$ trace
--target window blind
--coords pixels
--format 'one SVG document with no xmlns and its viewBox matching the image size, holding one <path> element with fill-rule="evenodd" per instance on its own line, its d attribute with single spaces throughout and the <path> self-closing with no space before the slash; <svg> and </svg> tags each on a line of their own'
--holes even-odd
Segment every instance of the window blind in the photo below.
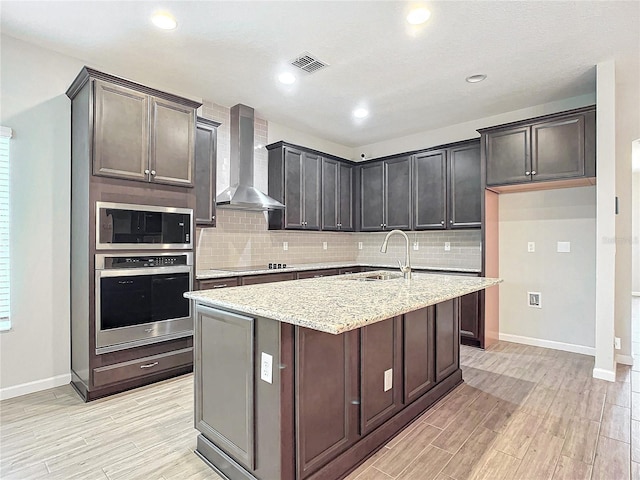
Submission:
<svg viewBox="0 0 640 480">
<path fill-rule="evenodd" d="M 7 330 L 11 328 L 10 317 L 10 217 L 9 190 L 10 184 L 9 180 L 10 168 L 9 153 L 10 155 L 10 139 L 13 131 L 9 128 L 0 126 L 0 330 Z"/>
</svg>

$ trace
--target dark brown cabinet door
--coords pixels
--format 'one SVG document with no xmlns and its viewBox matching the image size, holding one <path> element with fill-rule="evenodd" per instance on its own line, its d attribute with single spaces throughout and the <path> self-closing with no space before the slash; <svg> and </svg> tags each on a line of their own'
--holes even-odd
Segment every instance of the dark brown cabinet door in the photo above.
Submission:
<svg viewBox="0 0 640 480">
<path fill-rule="evenodd" d="M 339 229 L 348 231 L 353 230 L 354 226 L 353 217 L 353 195 L 352 191 L 353 179 L 353 168 L 349 165 L 341 163 L 339 165 L 339 174 L 338 213 Z"/>
<path fill-rule="evenodd" d="M 303 164 L 303 217 L 305 229 L 316 230 L 320 230 L 320 216 L 321 194 L 320 186 L 322 158 L 318 155 L 307 153 L 303 153 Z"/>
<path fill-rule="evenodd" d="M 339 174 L 339 162 L 331 159 L 323 158 L 322 163 L 322 230 L 339 230 L 338 224 L 339 210 L 339 183 L 340 179 Z"/>
<path fill-rule="evenodd" d="M 363 165 L 360 172 L 361 198 L 360 206 L 361 210 L 361 224 L 360 226 L 362 231 L 378 231 L 384 229 L 384 186 L 385 182 L 384 177 L 385 170 L 383 162 L 377 162 Z"/>
<path fill-rule="evenodd" d="M 303 228 L 303 154 L 301 151 L 289 148 L 285 148 L 284 153 L 284 175 L 285 179 L 284 183 L 285 197 L 285 228 Z"/>
<path fill-rule="evenodd" d="M 405 404 L 411 403 L 432 388 L 435 384 L 434 339 L 434 327 L 433 308 L 424 308 L 404 315 L 403 328 L 404 372 L 403 400 Z"/>
<path fill-rule="evenodd" d="M 482 194 L 480 142 L 473 142 L 472 144 L 453 148 L 449 150 L 449 168 L 448 172 L 449 184 L 449 228 L 456 228 L 481 227 L 481 200 Z"/>
<path fill-rule="evenodd" d="M 486 158 L 487 165 L 486 169 L 486 182 L 488 186 L 527 182 L 531 180 L 531 162 L 530 153 L 531 149 L 530 126 L 521 126 L 487 133 L 485 138 Z"/>
<path fill-rule="evenodd" d="M 184 186 L 193 186 L 195 130 L 195 114 L 194 109 L 168 101 L 151 97 L 152 105 L 151 148 L 149 164 L 152 182 Z"/>
<path fill-rule="evenodd" d="M 365 435 L 374 429 L 398 411 L 402 406 L 402 376 L 400 368 L 401 362 L 401 331 L 402 325 L 400 317 L 396 317 L 364 327 L 360 329 L 360 343 L 361 359 L 360 363 L 361 379 L 361 434 Z"/>
<path fill-rule="evenodd" d="M 95 80 L 94 85 L 94 134 L 93 157 L 93 174 L 118 178 L 142 181 L 147 181 L 149 177 L 148 157 L 149 149 L 149 96 L 131 89 Z"/>
<path fill-rule="evenodd" d="M 197 286 L 198 290 L 203 290 L 224 288 L 238 286 L 239 282 L 238 277 L 232 277 L 230 278 L 217 279 L 199 280 L 197 282 Z"/>
<path fill-rule="evenodd" d="M 437 383 L 457 370 L 459 365 L 459 316 L 457 299 L 447 301 L 437 304 L 433 307 L 435 311 L 435 377 Z"/>
<path fill-rule="evenodd" d="M 403 157 L 398 159 L 390 160 L 384 162 L 385 170 L 385 204 L 384 208 L 385 212 L 384 228 L 388 230 L 395 229 L 411 229 L 411 164 L 410 157 Z"/>
<path fill-rule="evenodd" d="M 215 204 L 216 190 L 216 176 L 217 124 L 211 123 L 204 119 L 198 119 L 196 130 L 195 161 L 195 186 L 196 204 L 195 215 L 197 224 L 201 225 L 216 226 L 216 208 Z"/>
<path fill-rule="evenodd" d="M 414 228 L 419 229 L 447 229 L 446 218 L 446 150 L 435 150 L 416 155 L 414 159 Z M 480 177 L 478 173 L 478 185 L 480 182 Z"/>
<path fill-rule="evenodd" d="M 479 308 L 479 298 L 480 292 L 474 292 L 460 297 L 460 335 L 475 340 L 480 341 Z"/>
<path fill-rule="evenodd" d="M 298 478 L 302 479 L 330 461 L 351 445 L 357 437 L 357 410 L 353 407 L 356 371 L 350 359 L 356 358 L 357 344 L 353 342 L 355 332 L 338 335 L 334 335 L 296 326 L 296 336 L 297 354 L 295 359 L 297 392 L 296 403 L 296 424 L 297 436 L 296 441 Z"/>
<path fill-rule="evenodd" d="M 256 275 L 244 276 L 240 277 L 240 285 L 250 285 L 266 283 L 270 283 L 283 281 L 296 280 L 296 272 L 288 272 L 286 273 L 262 274 Z"/>
<path fill-rule="evenodd" d="M 536 124 L 531 127 L 532 135 L 532 166 L 531 177 L 533 181 L 544 181 L 585 175 L 585 127 L 584 116 L 580 115 L 575 117 L 557 120 Z"/>
</svg>

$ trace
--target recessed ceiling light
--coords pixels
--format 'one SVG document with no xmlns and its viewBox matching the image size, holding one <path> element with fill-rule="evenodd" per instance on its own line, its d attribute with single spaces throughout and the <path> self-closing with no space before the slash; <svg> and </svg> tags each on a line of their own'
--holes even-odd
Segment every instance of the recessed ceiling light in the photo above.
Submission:
<svg viewBox="0 0 640 480">
<path fill-rule="evenodd" d="M 477 75 L 472 75 L 466 78 L 466 81 L 469 83 L 477 83 L 482 81 L 486 79 L 487 77 L 487 75 L 483 74 L 475 74 Z"/>
<path fill-rule="evenodd" d="M 282 83 L 288 85 L 293 84 L 296 80 L 296 78 L 292 73 L 288 72 L 283 72 L 278 76 L 278 80 Z"/>
<path fill-rule="evenodd" d="M 364 118 L 368 116 L 369 115 L 369 111 L 367 109 L 363 108 L 358 108 L 353 111 L 353 116 L 356 118 Z"/>
<path fill-rule="evenodd" d="M 419 25 L 425 23 L 430 17 L 431 13 L 427 8 L 421 7 L 419 8 L 415 8 L 410 11 L 406 18 L 407 22 L 412 25 Z"/>
<path fill-rule="evenodd" d="M 172 30 L 177 27 L 177 23 L 174 17 L 170 14 L 166 12 L 159 12 L 154 14 L 151 19 L 154 25 L 161 29 L 168 30 Z"/>
</svg>

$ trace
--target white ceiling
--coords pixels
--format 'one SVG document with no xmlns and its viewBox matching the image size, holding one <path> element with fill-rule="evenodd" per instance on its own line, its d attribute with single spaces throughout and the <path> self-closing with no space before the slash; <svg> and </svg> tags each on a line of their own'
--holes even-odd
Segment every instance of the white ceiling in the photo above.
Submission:
<svg viewBox="0 0 640 480">
<path fill-rule="evenodd" d="M 427 24 L 412 33 L 404 20 L 410 1 L 240 1 L 230 2 L 208 1 L 93 1 L 0 1 L 2 33 L 81 59 L 88 65 L 144 83 L 228 106 L 242 103 L 255 107 L 258 116 L 349 147 L 359 146 L 595 91 L 595 64 L 613 57 L 637 69 L 640 55 L 640 1 L 503 2 L 425 2 L 433 14 Z M 275 78 L 288 62 L 306 50 L 331 66 L 314 74 L 300 73 L 298 82 L 289 88 L 276 83 Z M 150 22 L 150 15 L 159 9 L 169 10 L 178 20 L 178 29 L 169 32 L 156 29 Z M 371 111 L 370 117 L 358 123 L 351 118 L 352 109 L 363 104 Z M 467 84 L 464 77 L 481 72 L 489 76 L 482 84 Z"/>
</svg>

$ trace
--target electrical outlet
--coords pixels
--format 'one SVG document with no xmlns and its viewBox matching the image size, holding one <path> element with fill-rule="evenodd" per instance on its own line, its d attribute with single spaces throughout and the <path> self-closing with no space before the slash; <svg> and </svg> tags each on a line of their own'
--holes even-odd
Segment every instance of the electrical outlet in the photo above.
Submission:
<svg viewBox="0 0 640 480">
<path fill-rule="evenodd" d="M 283 242 L 283 249 L 284 251 L 288 251 L 288 242 Z"/>
<path fill-rule="evenodd" d="M 535 242 L 528 242 L 527 246 L 527 250 L 530 254 L 531 253 L 535 252 Z"/>
<path fill-rule="evenodd" d="M 266 382 L 272 384 L 273 356 L 262 351 L 261 356 L 261 379 Z"/>
<path fill-rule="evenodd" d="M 621 348 L 621 341 L 620 337 L 614 337 L 614 346 L 616 350 L 620 350 Z"/>
<path fill-rule="evenodd" d="M 327 250 L 328 246 L 327 242 L 323 242 L 323 250 Z"/>
<path fill-rule="evenodd" d="M 419 249 L 419 241 L 418 243 L 417 241 L 413 243 L 413 249 L 414 251 L 418 251 Z"/>
<path fill-rule="evenodd" d="M 541 293 L 539 292 L 528 292 L 528 306 L 537 308 L 541 308 Z"/>
<path fill-rule="evenodd" d="M 450 242 L 445 242 L 444 245 L 444 250 L 446 251 L 450 251 L 451 249 Z"/>
<path fill-rule="evenodd" d="M 390 390 L 391 388 L 392 390 L 393 376 L 393 369 L 389 369 L 384 372 L 384 390 L 385 392 Z"/>
<path fill-rule="evenodd" d="M 363 242 L 358 242 L 358 250 L 362 250 L 363 248 Z"/>
<path fill-rule="evenodd" d="M 571 251 L 571 242 L 564 241 L 558 241 L 557 244 L 557 252 L 560 253 L 570 253 Z"/>
</svg>

